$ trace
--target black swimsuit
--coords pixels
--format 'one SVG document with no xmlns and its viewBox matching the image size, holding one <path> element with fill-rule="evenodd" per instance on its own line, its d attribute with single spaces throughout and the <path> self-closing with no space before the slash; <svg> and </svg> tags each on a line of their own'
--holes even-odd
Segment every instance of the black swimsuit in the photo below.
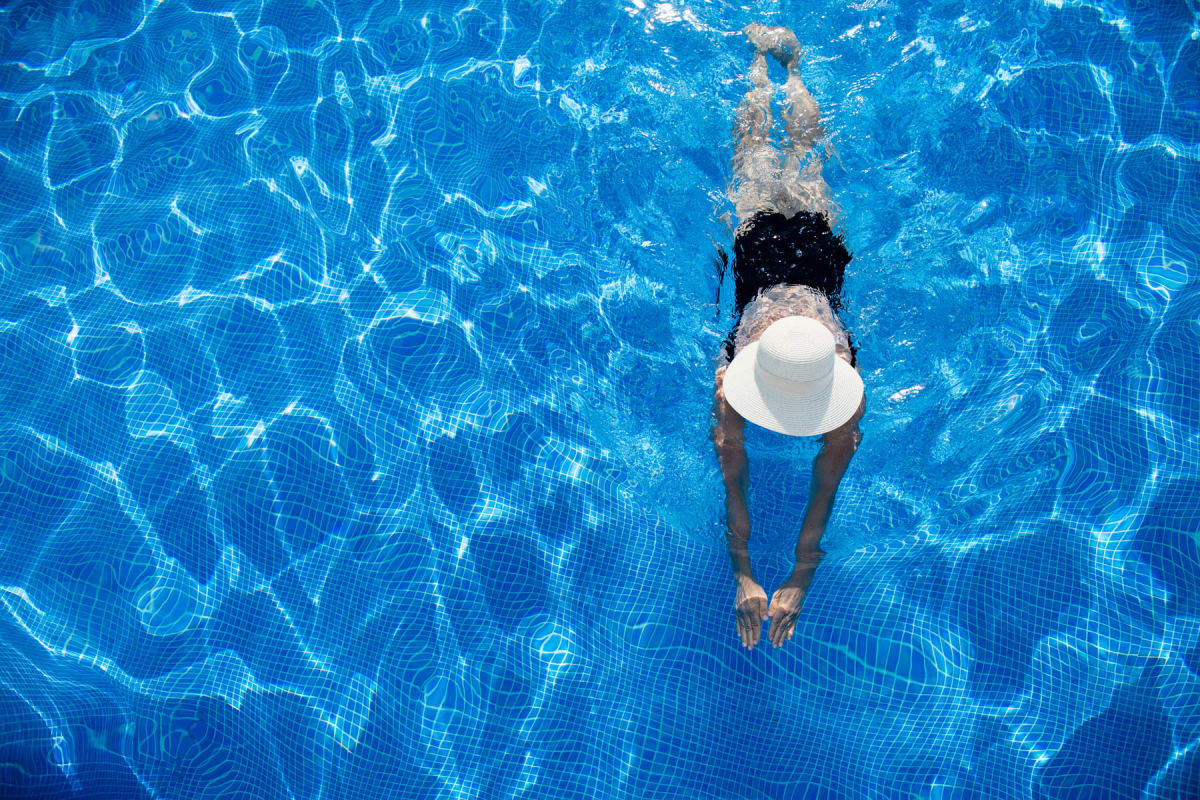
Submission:
<svg viewBox="0 0 1200 800">
<path fill-rule="evenodd" d="M 727 357 L 731 362 L 734 351 L 734 334 L 745 307 L 761 290 L 779 284 L 800 284 L 819 290 L 825 295 L 836 313 L 841 308 L 841 292 L 845 268 L 851 258 L 840 236 L 833 233 L 824 214 L 802 211 L 789 218 L 776 211 L 760 211 L 753 216 L 736 236 L 734 244 L 734 268 L 735 300 L 732 326 L 725 343 Z M 851 342 L 851 364 L 856 365 L 857 350 Z"/>
</svg>

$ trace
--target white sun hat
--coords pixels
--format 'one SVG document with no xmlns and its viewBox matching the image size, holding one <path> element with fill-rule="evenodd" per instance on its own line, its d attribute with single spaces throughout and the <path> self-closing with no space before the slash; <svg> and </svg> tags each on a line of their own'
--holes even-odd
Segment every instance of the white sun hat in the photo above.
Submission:
<svg viewBox="0 0 1200 800">
<path fill-rule="evenodd" d="M 836 354 L 833 334 L 820 321 L 804 316 L 789 316 L 773 322 L 757 340 L 744 347 L 727 367 L 723 382 L 724 395 L 729 404 L 747 420 L 770 430 L 792 436 L 813 436 L 831 431 L 849 420 L 858 409 L 864 393 L 862 379 L 856 370 Z"/>
</svg>

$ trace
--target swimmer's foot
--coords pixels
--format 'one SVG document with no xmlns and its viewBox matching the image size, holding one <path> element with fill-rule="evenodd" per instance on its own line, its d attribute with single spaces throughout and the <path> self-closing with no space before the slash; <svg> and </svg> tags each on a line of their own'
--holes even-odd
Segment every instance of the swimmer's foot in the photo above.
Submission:
<svg viewBox="0 0 1200 800">
<path fill-rule="evenodd" d="M 773 27 L 755 23 L 746 26 L 743 31 L 759 53 L 769 53 L 777 59 L 781 65 L 790 70 L 797 66 L 801 55 L 801 48 L 796 37 L 790 29 L 780 26 Z"/>
</svg>

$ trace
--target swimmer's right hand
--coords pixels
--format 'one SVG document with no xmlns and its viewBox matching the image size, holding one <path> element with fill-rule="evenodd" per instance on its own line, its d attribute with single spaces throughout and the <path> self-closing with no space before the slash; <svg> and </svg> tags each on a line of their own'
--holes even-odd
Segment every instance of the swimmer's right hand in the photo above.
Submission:
<svg viewBox="0 0 1200 800">
<path fill-rule="evenodd" d="M 735 578 L 737 586 L 735 604 L 737 616 L 738 633 L 745 647 L 752 649 L 761 637 L 762 624 L 767 618 L 768 601 L 765 591 L 751 576 L 740 575 Z"/>
</svg>

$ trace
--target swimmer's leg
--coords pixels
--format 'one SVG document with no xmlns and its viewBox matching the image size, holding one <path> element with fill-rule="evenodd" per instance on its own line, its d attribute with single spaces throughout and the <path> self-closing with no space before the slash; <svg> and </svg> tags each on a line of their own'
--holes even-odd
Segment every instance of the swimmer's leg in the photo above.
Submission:
<svg viewBox="0 0 1200 800">
<path fill-rule="evenodd" d="M 731 193 L 739 225 L 760 210 L 776 211 L 789 218 L 802 210 L 823 213 L 833 222 L 834 210 L 822 172 L 825 154 L 816 152 L 814 148 L 824 133 L 820 123 L 820 108 L 800 77 L 799 70 L 802 49 L 794 33 L 786 28 L 751 24 L 743 30 L 757 50 L 749 76 L 753 85 L 740 106 L 734 131 L 736 141 L 733 163 L 734 180 Z M 774 148 L 769 140 L 772 87 L 767 76 L 766 59 L 767 53 L 776 58 L 787 69 L 788 77 L 783 87 L 784 101 L 781 115 L 789 141 L 786 148 Z"/>
<path fill-rule="evenodd" d="M 798 63 L 794 61 L 788 66 L 788 77 L 783 87 L 785 102 L 782 112 L 785 129 L 789 138 L 789 151 L 801 160 L 824 134 L 820 121 L 820 106 L 808 90 L 799 73 Z"/>
<path fill-rule="evenodd" d="M 820 107 L 803 82 L 798 69 L 800 51 L 798 45 L 792 52 L 796 55 L 787 63 L 788 77 L 783 88 L 785 100 L 781 115 L 789 141 L 783 171 L 790 192 L 804 209 L 824 213 L 833 223 L 835 211 L 822 171 L 828 152 L 828 144 L 819 151 L 815 149 L 825 135 L 820 120 Z"/>
<path fill-rule="evenodd" d="M 756 54 L 749 73 L 752 85 L 736 111 L 733 132 L 735 143 L 732 161 L 733 177 L 731 196 L 734 201 L 739 224 L 760 210 L 774 208 L 773 196 L 777 193 L 773 185 L 778 182 L 779 152 L 770 142 L 770 132 L 773 122 L 771 106 L 772 89 L 767 73 L 766 54 L 760 50 Z"/>
</svg>

